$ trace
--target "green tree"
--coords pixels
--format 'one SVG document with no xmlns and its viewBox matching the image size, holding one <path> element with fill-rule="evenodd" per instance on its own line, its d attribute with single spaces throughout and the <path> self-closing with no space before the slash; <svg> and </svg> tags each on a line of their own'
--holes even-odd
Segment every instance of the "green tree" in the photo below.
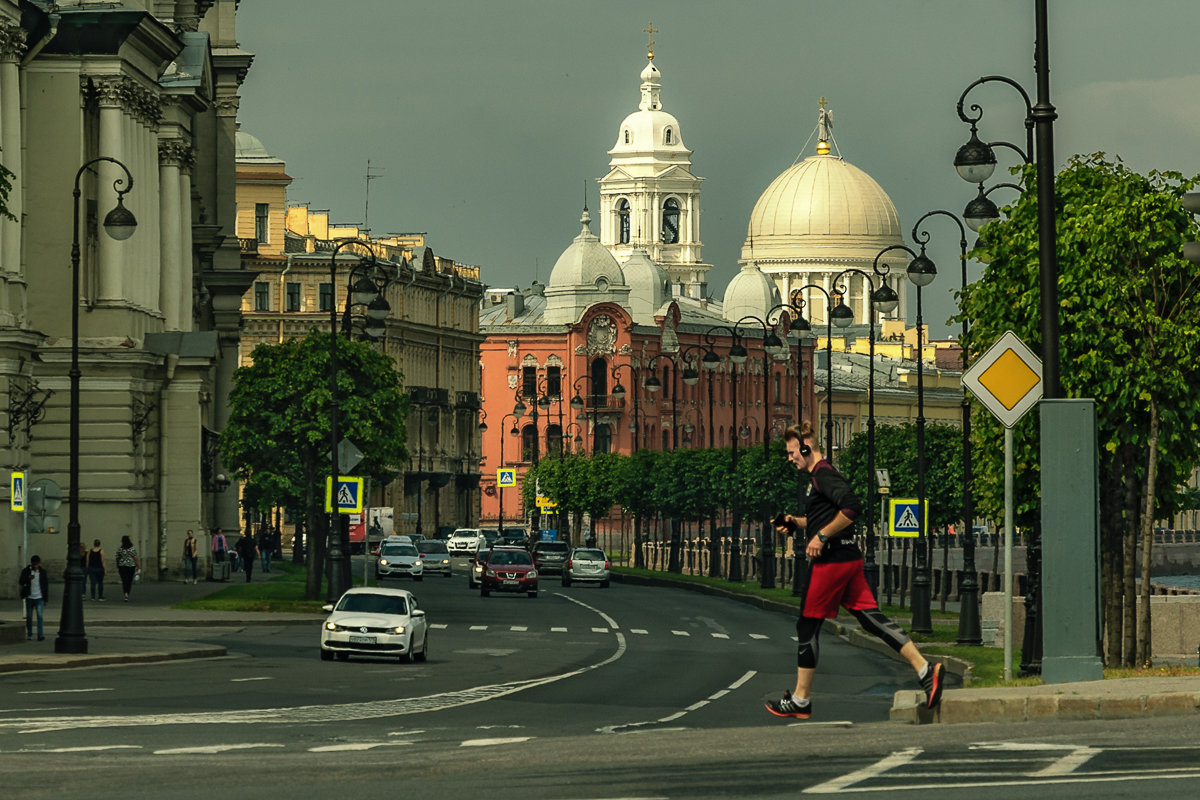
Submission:
<svg viewBox="0 0 1200 800">
<path fill-rule="evenodd" d="M 321 529 L 325 480 L 329 472 L 331 401 L 329 380 L 330 334 L 315 329 L 303 339 L 260 345 L 251 353 L 252 363 L 236 371 L 230 398 L 230 419 L 220 438 L 223 461 L 241 481 L 253 488 L 251 494 L 264 512 L 275 505 L 306 509 L 309 532 Z M 338 337 L 337 404 L 340 435 L 354 442 L 365 455 L 356 472 L 380 483 L 391 479 L 407 458 L 405 421 L 410 407 L 393 360 L 366 345 Z M 310 599 L 318 598 L 324 553 L 322 537 L 310 536 L 307 557 L 309 579 L 305 595 Z"/>
<path fill-rule="evenodd" d="M 1055 203 L 1060 321 L 1060 378 L 1064 396 L 1095 398 L 1099 447 L 1101 562 L 1107 663 L 1146 662 L 1149 653 L 1148 616 L 1135 620 L 1134 565 L 1138 532 L 1148 533 L 1154 519 L 1176 511 L 1181 486 L 1197 462 L 1194 435 L 1200 420 L 1200 268 L 1180 258 L 1182 241 L 1197 238 L 1194 219 L 1181 206 L 1181 198 L 1197 181 L 1171 172 L 1139 175 L 1099 154 L 1073 158 L 1056 180 Z M 986 264 L 982 279 L 966 288 L 961 308 L 972 324 L 967 343 L 972 353 L 981 353 L 1009 328 L 1035 349 L 1040 348 L 1039 275 L 1035 170 L 1027 166 L 1022 177 L 1027 188 L 1000 220 L 986 226 L 970 256 Z M 1038 493 L 1038 420 L 1031 413 L 1014 430 L 1017 523 L 1037 529 Z M 980 509 L 999 520 L 1003 505 L 1003 476 L 1000 447 L 978 447 L 976 494 Z M 980 413 L 973 431 L 977 442 L 998 442 L 1002 434 L 998 422 Z M 1143 577 L 1147 577 L 1152 536 L 1143 536 Z"/>
</svg>

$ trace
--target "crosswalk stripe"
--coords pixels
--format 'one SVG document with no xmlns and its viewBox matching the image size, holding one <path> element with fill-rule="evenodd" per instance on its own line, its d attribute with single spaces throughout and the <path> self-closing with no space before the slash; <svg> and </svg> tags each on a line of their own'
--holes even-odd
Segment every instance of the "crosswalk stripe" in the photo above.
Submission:
<svg viewBox="0 0 1200 800">
<path fill-rule="evenodd" d="M 690 636 L 690 633 L 686 631 L 672 630 L 672 632 L 674 635 L 686 637 Z"/>
<path fill-rule="evenodd" d="M 728 634 L 715 632 L 712 632 L 711 635 L 713 638 L 726 639 L 726 640 L 730 638 Z"/>
</svg>

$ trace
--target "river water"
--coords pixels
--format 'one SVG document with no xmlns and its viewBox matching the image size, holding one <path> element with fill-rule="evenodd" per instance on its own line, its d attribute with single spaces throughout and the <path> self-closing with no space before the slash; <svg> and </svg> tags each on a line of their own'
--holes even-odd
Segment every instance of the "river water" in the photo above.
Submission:
<svg viewBox="0 0 1200 800">
<path fill-rule="evenodd" d="M 1152 577 L 1151 582 L 1159 585 L 1183 589 L 1200 590 L 1200 575 L 1178 575 L 1174 576 L 1166 576 Z"/>
</svg>

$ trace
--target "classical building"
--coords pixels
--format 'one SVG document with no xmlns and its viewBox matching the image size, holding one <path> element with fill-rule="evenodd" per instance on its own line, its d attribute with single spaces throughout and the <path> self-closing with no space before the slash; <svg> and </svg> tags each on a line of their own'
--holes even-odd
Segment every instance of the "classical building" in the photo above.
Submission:
<svg viewBox="0 0 1200 800">
<path fill-rule="evenodd" d="M 371 237 L 357 225 L 331 225 L 328 212 L 287 205 L 286 188 L 290 182 L 283 161 L 270 155 L 258 139 L 245 131 L 237 132 L 238 232 L 241 249 L 259 277 L 240 300 L 244 324 L 240 361 L 246 364 L 255 346 L 305 336 L 311 329 L 329 330 L 331 307 L 341 320 L 347 301 L 346 281 L 359 256 L 351 246 L 338 251 L 337 286 L 331 283 L 331 254 L 342 241 L 360 241 L 368 244 L 376 255 L 391 310 L 378 345 L 394 359 L 413 404 L 408 423 L 409 463 L 395 466 L 401 477 L 386 486 L 373 487 L 368 501 L 371 506 L 393 508 L 397 532 L 433 533 L 437 528 L 474 524 L 479 516 L 479 474 L 480 342 L 478 308 L 483 291 L 478 268 L 434 255 L 421 233 Z M 283 508 L 278 521 L 286 534 L 292 524 Z"/>
<path fill-rule="evenodd" d="M 12 216 L 0 220 L 0 390 L 6 394 L 8 444 L 3 472 L 24 471 L 28 482 L 51 479 L 68 495 L 70 475 L 70 372 L 73 340 L 78 342 L 80 400 L 78 491 L 82 541 L 99 538 L 110 554 L 127 534 L 140 553 L 146 580 L 177 573 L 185 532 L 238 527 L 237 492 L 222 492 L 221 469 L 204 431 L 222 430 L 241 331 L 241 298 L 255 278 L 242 262 L 235 233 L 233 140 L 239 89 L 253 58 L 236 43 L 236 0 L 148 0 L 105 3 L 0 0 L 0 161 L 13 175 L 6 205 Z M 57 533 L 25 533 L 21 514 L 9 513 L 0 524 L 0 596 L 16 592 L 16 571 L 36 552 L 53 574 L 61 574 L 66 562 L 68 506 L 65 498 L 57 518 L 40 521 Z M 136 230 L 126 240 L 113 239 L 100 224 L 118 203 L 136 218 Z M 72 237 L 79 243 L 77 272 L 72 269 Z M 78 339 L 72 337 L 72 310 L 78 309 Z M 79 275 L 79 294 L 72 290 L 72 274 Z"/>
</svg>

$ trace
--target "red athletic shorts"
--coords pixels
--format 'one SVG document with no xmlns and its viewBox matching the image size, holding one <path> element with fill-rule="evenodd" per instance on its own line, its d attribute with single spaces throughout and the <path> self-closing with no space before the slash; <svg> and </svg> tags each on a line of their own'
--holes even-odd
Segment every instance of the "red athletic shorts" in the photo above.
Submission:
<svg viewBox="0 0 1200 800">
<path fill-rule="evenodd" d="M 868 610 L 878 608 L 877 603 L 863 575 L 863 563 L 861 559 L 845 562 L 829 562 L 814 564 L 811 571 L 811 577 L 804 600 L 802 616 L 812 618 L 837 618 L 840 606 L 850 610 Z"/>
</svg>

